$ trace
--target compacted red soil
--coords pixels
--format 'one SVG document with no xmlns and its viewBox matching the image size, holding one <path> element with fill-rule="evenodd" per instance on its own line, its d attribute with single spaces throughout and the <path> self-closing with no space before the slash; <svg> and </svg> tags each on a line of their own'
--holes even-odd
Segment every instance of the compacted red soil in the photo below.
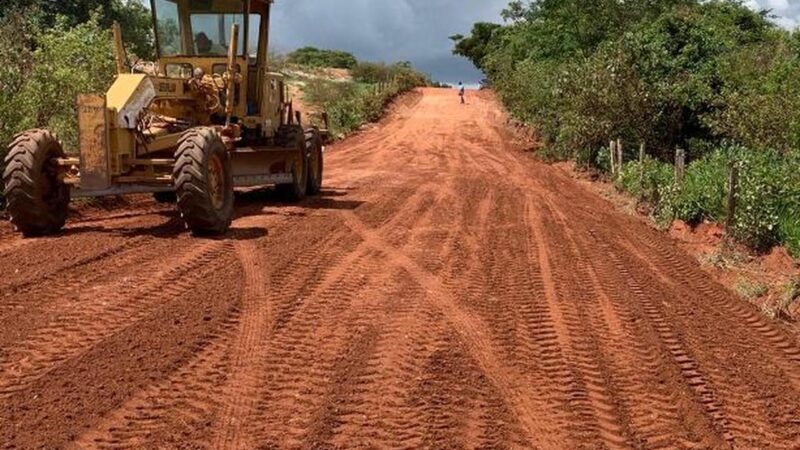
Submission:
<svg viewBox="0 0 800 450">
<path fill-rule="evenodd" d="M 115 209 L 82 211 L 59 237 L 23 240 L 4 223 L 0 228 L 0 448 L 198 448 L 223 449 L 342 448 L 800 448 L 800 349 L 796 340 L 712 280 L 670 238 L 623 214 L 561 172 L 528 158 L 508 140 L 500 107 L 490 94 L 471 94 L 463 107 L 452 90 L 424 90 L 404 99 L 381 125 L 328 149 L 324 195 L 296 205 L 280 204 L 270 191 L 240 194 L 233 230 L 222 240 L 189 237 L 173 209 L 137 197 Z"/>
</svg>

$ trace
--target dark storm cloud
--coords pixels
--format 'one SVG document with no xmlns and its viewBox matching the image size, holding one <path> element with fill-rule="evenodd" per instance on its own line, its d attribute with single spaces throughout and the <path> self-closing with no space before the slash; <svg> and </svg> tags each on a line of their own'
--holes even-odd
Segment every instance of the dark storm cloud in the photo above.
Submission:
<svg viewBox="0 0 800 450">
<path fill-rule="evenodd" d="M 447 36 L 458 33 L 467 34 L 475 21 L 500 21 L 500 11 L 507 5 L 508 0 L 277 0 L 273 8 L 273 26 L 272 41 L 273 49 L 282 52 L 306 45 L 351 51 L 360 59 L 390 62 L 408 60 L 440 81 L 455 81 L 476 82 L 482 77 L 468 61 L 451 55 L 452 43 Z"/>
</svg>

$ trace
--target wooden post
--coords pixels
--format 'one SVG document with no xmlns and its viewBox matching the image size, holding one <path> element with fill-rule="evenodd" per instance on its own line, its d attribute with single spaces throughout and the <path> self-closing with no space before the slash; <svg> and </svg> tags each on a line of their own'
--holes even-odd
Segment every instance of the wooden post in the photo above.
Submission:
<svg viewBox="0 0 800 450">
<path fill-rule="evenodd" d="M 616 142 L 612 140 L 610 143 L 609 149 L 610 157 L 610 166 L 611 174 L 614 175 L 616 174 L 616 166 L 615 162 L 616 156 Z"/>
<path fill-rule="evenodd" d="M 681 182 L 683 181 L 685 174 L 685 150 L 679 148 L 676 149 L 675 164 L 675 175 L 676 181 Z"/>
<path fill-rule="evenodd" d="M 727 204 L 726 233 L 730 233 L 735 223 L 735 219 L 737 203 L 736 199 L 738 186 L 738 168 L 735 162 L 731 162 L 729 169 L 728 192 Z"/>
<path fill-rule="evenodd" d="M 621 139 L 617 139 L 617 175 L 619 175 L 624 165 L 623 143 Z"/>
</svg>

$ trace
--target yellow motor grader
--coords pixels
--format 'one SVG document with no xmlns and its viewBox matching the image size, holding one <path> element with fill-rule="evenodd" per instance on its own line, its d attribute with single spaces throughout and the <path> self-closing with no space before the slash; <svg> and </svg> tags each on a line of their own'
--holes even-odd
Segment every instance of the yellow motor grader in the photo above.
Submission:
<svg viewBox="0 0 800 450">
<path fill-rule="evenodd" d="M 118 75 L 106 95 L 80 95 L 77 101 L 79 136 L 78 156 L 69 156 L 53 133 L 39 128 L 16 135 L 10 146 L 3 175 L 7 206 L 13 224 L 26 236 L 53 234 L 65 225 L 70 197 L 91 197 L 151 192 L 161 202 L 175 202 L 188 228 L 196 234 L 222 234 L 230 227 L 234 211 L 234 188 L 274 185 L 287 199 L 296 200 L 320 193 L 323 171 L 323 145 L 327 137 L 327 127 L 303 126 L 301 113 L 294 111 L 282 75 L 268 71 L 269 18 L 272 0 L 150 0 L 158 57 L 157 62 L 129 64 L 118 25 L 113 28 Z"/>
</svg>

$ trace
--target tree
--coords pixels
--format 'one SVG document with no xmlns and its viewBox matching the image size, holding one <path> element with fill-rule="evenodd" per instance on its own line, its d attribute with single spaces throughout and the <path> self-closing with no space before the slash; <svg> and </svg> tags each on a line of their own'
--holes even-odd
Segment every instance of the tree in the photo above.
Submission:
<svg viewBox="0 0 800 450">
<path fill-rule="evenodd" d="M 154 40 L 150 12 L 143 5 L 140 0 L 73 0 L 69 1 L 57 0 L 0 0 L 0 19 L 15 13 L 23 13 L 42 30 L 54 27 L 59 17 L 63 17 L 63 23 L 68 27 L 72 27 L 88 22 L 95 12 L 98 17 L 98 23 L 101 27 L 109 28 L 113 22 L 117 22 L 121 25 L 126 43 L 130 51 L 140 58 L 150 59 L 154 58 Z"/>
<path fill-rule="evenodd" d="M 484 59 L 489 51 L 489 47 L 495 31 L 501 28 L 501 25 L 483 22 L 479 22 L 474 25 L 470 36 L 466 37 L 459 34 L 451 36 L 450 39 L 455 42 L 454 54 L 465 57 L 473 62 L 476 67 L 483 70 L 483 65 Z"/>
</svg>

